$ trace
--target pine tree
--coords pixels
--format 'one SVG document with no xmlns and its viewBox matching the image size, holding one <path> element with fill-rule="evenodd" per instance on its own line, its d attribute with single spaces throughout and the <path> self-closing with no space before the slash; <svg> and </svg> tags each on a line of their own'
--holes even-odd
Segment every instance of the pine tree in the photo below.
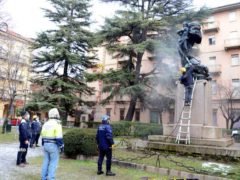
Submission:
<svg viewBox="0 0 240 180">
<path fill-rule="evenodd" d="M 177 29 L 177 25 L 181 24 L 185 20 L 190 20 L 194 18 L 197 20 L 203 18 L 206 13 L 202 8 L 199 12 L 195 12 L 190 8 L 191 0 L 101 0 L 104 2 L 114 2 L 119 3 L 124 6 L 124 9 L 117 11 L 117 15 L 112 18 L 107 18 L 102 30 L 99 34 L 107 45 L 108 50 L 117 53 L 117 56 L 127 56 L 129 60 L 122 70 L 112 71 L 101 77 L 105 83 L 104 91 L 110 92 L 110 96 L 105 100 L 109 100 L 117 95 L 127 95 L 131 98 L 127 114 L 126 115 L 125 120 L 132 120 L 135 111 L 135 107 L 138 100 L 143 101 L 146 97 L 149 90 L 150 75 L 157 73 L 155 68 L 148 73 L 141 75 L 141 68 L 143 56 L 146 51 L 148 51 L 152 53 L 156 51 L 156 46 L 161 47 L 160 51 L 166 50 L 170 51 L 169 46 L 169 42 L 171 39 L 172 31 Z M 127 44 L 119 43 L 119 38 L 124 36 L 128 38 Z M 157 36 L 153 34 L 157 32 Z"/>
<path fill-rule="evenodd" d="M 34 48 L 37 53 L 33 61 L 33 71 L 38 74 L 32 80 L 41 87 L 41 90 L 34 94 L 33 99 L 30 103 L 31 106 L 41 109 L 47 109 L 51 107 L 58 107 L 63 116 L 63 120 L 66 120 L 68 115 L 77 107 L 75 106 L 85 102 L 81 98 L 82 95 L 92 93 L 92 89 L 88 87 L 84 79 L 84 73 L 85 69 L 91 67 L 93 58 L 88 55 L 92 47 L 92 42 L 93 34 L 89 31 L 90 19 L 90 14 L 88 10 L 89 6 L 89 0 L 47 0 L 52 4 L 53 8 L 51 9 L 44 9 L 46 17 L 56 24 L 57 28 L 52 30 L 48 30 L 39 34 L 34 44 Z"/>
</svg>

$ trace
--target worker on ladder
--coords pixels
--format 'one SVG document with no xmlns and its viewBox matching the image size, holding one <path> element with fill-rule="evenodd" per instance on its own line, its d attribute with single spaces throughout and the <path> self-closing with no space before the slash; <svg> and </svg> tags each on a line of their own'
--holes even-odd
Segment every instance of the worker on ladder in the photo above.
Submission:
<svg viewBox="0 0 240 180">
<path fill-rule="evenodd" d="M 182 75 L 179 79 L 180 83 L 184 85 L 185 89 L 185 100 L 184 105 L 186 106 L 190 106 L 192 93 L 193 89 L 194 82 L 193 75 L 193 70 L 194 70 L 193 66 L 190 65 L 187 69 L 185 67 L 181 67 L 180 70 L 180 71 L 182 74 Z"/>
</svg>

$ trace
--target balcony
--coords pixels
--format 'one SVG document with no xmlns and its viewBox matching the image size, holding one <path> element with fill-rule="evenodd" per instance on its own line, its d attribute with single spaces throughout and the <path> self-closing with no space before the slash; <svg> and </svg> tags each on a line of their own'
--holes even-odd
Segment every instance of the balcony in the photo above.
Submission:
<svg viewBox="0 0 240 180">
<path fill-rule="evenodd" d="M 218 32 L 219 30 L 219 23 L 217 22 L 208 22 L 204 24 L 202 28 L 202 29 L 204 33 L 213 32 Z"/>
<path fill-rule="evenodd" d="M 210 74 L 213 75 L 219 75 L 221 72 L 221 65 L 219 64 L 215 64 L 213 65 L 208 65 L 209 71 Z"/>
<path fill-rule="evenodd" d="M 232 38 L 230 39 L 226 39 L 224 42 L 224 46 L 225 50 L 236 49 L 236 48 L 240 48 L 240 38 Z"/>
</svg>

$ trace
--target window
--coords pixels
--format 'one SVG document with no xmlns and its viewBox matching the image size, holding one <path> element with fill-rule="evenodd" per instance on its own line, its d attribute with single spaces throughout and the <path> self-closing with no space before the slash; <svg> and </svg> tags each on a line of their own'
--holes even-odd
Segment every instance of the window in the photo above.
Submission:
<svg viewBox="0 0 240 180">
<path fill-rule="evenodd" d="M 212 124 L 213 126 L 217 126 L 217 109 L 213 109 L 212 116 Z"/>
<path fill-rule="evenodd" d="M 215 36 L 209 36 L 208 41 L 209 41 L 209 45 L 215 45 L 216 43 Z"/>
<path fill-rule="evenodd" d="M 139 123 L 140 119 L 140 109 L 135 109 L 135 121 L 138 121 Z"/>
<path fill-rule="evenodd" d="M 239 54 L 232 54 L 231 57 L 231 65 L 236 66 L 236 65 L 240 65 Z"/>
<path fill-rule="evenodd" d="M 106 116 L 107 114 L 110 118 L 111 116 L 111 108 L 106 108 Z"/>
<path fill-rule="evenodd" d="M 208 18 L 207 22 L 208 28 L 210 28 L 214 27 L 214 21 L 215 21 L 213 16 L 212 16 Z"/>
<path fill-rule="evenodd" d="M 213 80 L 211 81 L 212 85 L 211 83 L 212 87 L 212 93 L 213 95 L 217 94 L 217 84 L 216 80 Z"/>
<path fill-rule="evenodd" d="M 235 88 L 239 88 L 240 86 L 240 79 L 232 79 L 232 87 Z"/>
<path fill-rule="evenodd" d="M 158 125 L 159 121 L 159 112 L 157 111 L 152 111 L 151 109 L 150 114 L 150 123 L 157 123 Z"/>
<path fill-rule="evenodd" d="M 124 120 L 125 109 L 124 108 L 120 108 L 120 120 Z"/>
<path fill-rule="evenodd" d="M 216 63 L 216 56 L 211 56 L 213 57 L 209 57 L 209 65 L 215 65 Z"/>
<path fill-rule="evenodd" d="M 235 21 L 236 21 L 236 12 L 230 12 L 229 15 L 229 20 L 230 22 Z"/>
</svg>

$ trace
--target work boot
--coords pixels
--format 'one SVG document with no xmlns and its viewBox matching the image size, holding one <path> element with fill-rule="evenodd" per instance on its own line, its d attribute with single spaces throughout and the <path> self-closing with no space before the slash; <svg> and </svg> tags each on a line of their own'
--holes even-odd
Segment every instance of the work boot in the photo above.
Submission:
<svg viewBox="0 0 240 180">
<path fill-rule="evenodd" d="M 97 174 L 98 175 L 104 174 L 104 172 L 102 171 L 98 171 Z"/>
<path fill-rule="evenodd" d="M 107 171 L 106 174 L 106 176 L 115 176 L 116 174 L 110 171 Z"/>
</svg>

